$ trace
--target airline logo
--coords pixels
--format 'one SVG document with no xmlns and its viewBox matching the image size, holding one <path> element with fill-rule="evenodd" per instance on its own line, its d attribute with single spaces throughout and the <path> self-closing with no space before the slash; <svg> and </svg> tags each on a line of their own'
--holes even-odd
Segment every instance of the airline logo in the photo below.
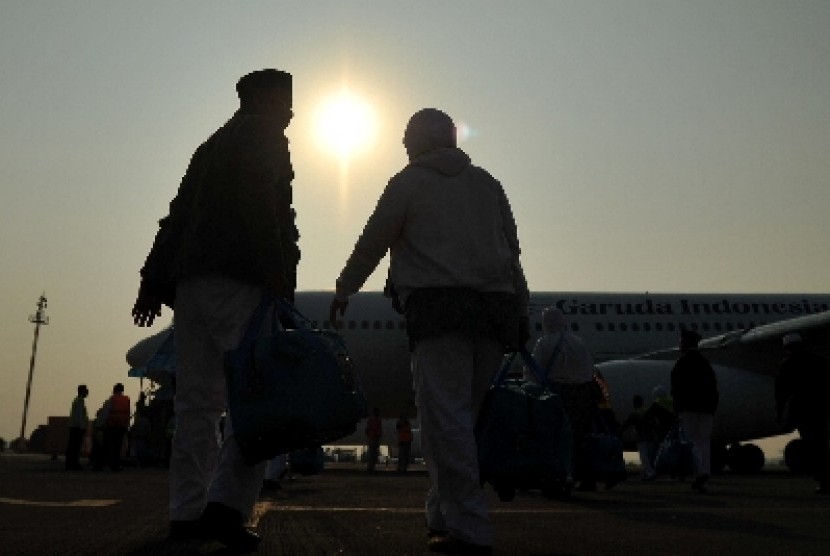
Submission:
<svg viewBox="0 0 830 556">
<path fill-rule="evenodd" d="M 687 316 L 692 315 L 768 315 L 782 319 L 819 313 L 830 310 L 830 305 L 826 302 L 812 302 L 806 299 L 785 302 L 740 300 L 736 301 L 726 298 L 715 301 L 702 301 L 689 298 L 680 298 L 669 301 L 658 301 L 647 298 L 640 302 L 607 302 L 581 301 L 577 298 L 559 299 L 552 303 L 566 315 L 585 315 L 589 316 L 616 315 L 622 316 L 671 315 Z M 542 309 L 543 305 L 533 304 L 533 309 Z"/>
</svg>

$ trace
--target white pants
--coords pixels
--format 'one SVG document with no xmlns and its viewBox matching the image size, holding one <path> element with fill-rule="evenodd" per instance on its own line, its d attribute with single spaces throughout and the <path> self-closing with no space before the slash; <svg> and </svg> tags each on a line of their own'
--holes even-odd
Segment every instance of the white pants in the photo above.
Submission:
<svg viewBox="0 0 830 556">
<path fill-rule="evenodd" d="M 249 466 L 244 463 L 234 440 L 232 420 L 228 415 L 224 428 L 224 442 L 219 442 L 218 423 L 227 406 L 226 385 L 223 364 L 225 352 L 238 346 L 253 311 L 261 299 L 263 289 L 219 275 L 210 275 L 181 281 L 177 286 L 174 319 L 174 329 L 177 361 L 175 402 L 176 426 L 172 447 L 169 482 L 171 520 L 197 520 L 208 501 L 219 502 L 240 512 L 244 518 L 248 518 L 262 485 L 265 463 Z"/>
<path fill-rule="evenodd" d="M 656 472 L 654 467 L 654 463 L 657 447 L 656 443 L 652 441 L 638 441 L 637 443 L 638 451 L 642 469 L 642 474 L 644 478 L 652 478 L 656 476 Z"/>
<path fill-rule="evenodd" d="M 474 426 L 485 394 L 492 379 L 499 369 L 503 354 L 503 347 L 499 342 L 489 339 L 472 340 L 456 334 L 447 334 L 440 337 L 419 342 L 412 356 L 412 365 L 416 403 L 419 411 L 422 447 L 431 482 L 426 504 L 427 525 L 430 529 L 446 531 L 465 541 L 483 545 L 492 545 L 493 533 L 484 492 L 479 482 L 479 471 Z"/>
<path fill-rule="evenodd" d="M 711 439 L 713 424 L 713 415 L 711 414 L 692 412 L 680 412 L 679 417 L 680 423 L 685 433 L 693 445 L 695 456 L 695 476 L 710 475 L 711 469 Z"/>
</svg>

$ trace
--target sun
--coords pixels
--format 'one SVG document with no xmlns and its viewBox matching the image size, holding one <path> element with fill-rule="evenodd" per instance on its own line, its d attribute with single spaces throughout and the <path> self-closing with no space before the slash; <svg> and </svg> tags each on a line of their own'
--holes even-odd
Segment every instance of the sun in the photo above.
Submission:
<svg viewBox="0 0 830 556">
<path fill-rule="evenodd" d="M 374 141 L 377 126 L 375 114 L 370 104 L 351 92 L 344 90 L 325 99 L 317 111 L 315 121 L 315 134 L 322 146 L 337 155 L 342 159 L 347 159 L 357 153 L 368 149 Z"/>
</svg>

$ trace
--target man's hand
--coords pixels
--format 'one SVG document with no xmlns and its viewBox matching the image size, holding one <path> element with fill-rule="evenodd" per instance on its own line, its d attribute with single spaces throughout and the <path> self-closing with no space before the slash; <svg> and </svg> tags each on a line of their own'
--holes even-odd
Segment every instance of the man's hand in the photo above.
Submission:
<svg viewBox="0 0 830 556">
<path fill-rule="evenodd" d="M 337 314 L 339 311 L 340 317 L 343 317 L 348 306 L 348 300 L 342 301 L 337 299 L 335 296 L 332 300 L 330 307 L 329 319 L 333 328 L 338 329 L 339 325 L 337 318 Z"/>
<path fill-rule="evenodd" d="M 162 302 L 158 295 L 148 287 L 146 283 L 142 281 L 132 312 L 133 319 L 135 324 L 140 327 L 151 326 L 155 318 L 161 315 L 161 308 Z"/>
</svg>

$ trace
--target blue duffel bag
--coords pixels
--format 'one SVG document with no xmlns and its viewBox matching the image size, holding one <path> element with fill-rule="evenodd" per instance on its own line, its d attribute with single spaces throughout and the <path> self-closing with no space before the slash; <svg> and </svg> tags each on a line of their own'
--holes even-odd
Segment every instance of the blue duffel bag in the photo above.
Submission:
<svg viewBox="0 0 830 556">
<path fill-rule="evenodd" d="M 508 357 L 487 392 L 475 429 L 478 451 L 481 484 L 490 483 L 502 501 L 510 501 L 515 495 L 516 490 L 541 489 L 545 496 L 569 497 L 571 485 L 571 430 L 560 397 L 552 391 L 537 364 L 525 349 L 520 352 L 526 364 L 536 374 L 539 384 L 521 379 L 506 378 L 516 353 Z"/>
<path fill-rule="evenodd" d="M 655 470 L 658 475 L 667 475 L 678 478 L 683 478 L 694 474 L 695 466 L 694 448 L 692 443 L 686 436 L 680 424 L 676 423 L 659 446 L 655 461 Z"/>
<path fill-rule="evenodd" d="M 235 439 L 245 461 L 249 465 L 300 449 L 317 447 L 355 432 L 358 421 L 366 416 L 366 402 L 342 339 L 335 331 L 306 329 L 300 319 L 307 321 L 288 302 L 265 295 L 254 312 L 239 347 L 225 354 L 225 367 L 228 390 L 228 404 Z M 264 321 L 270 316 L 276 322 L 288 323 L 294 327 L 258 337 Z"/>
</svg>

